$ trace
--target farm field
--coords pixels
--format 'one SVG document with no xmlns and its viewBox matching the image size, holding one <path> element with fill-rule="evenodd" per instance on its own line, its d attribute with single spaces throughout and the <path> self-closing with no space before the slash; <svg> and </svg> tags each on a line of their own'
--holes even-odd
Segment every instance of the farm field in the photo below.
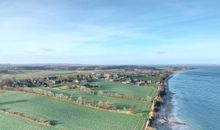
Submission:
<svg viewBox="0 0 220 130">
<path fill-rule="evenodd" d="M 14 79 L 12 78 L 21 79 L 31 79 L 43 77 L 52 76 L 57 75 L 65 77 L 68 76 L 79 74 L 87 74 L 93 72 L 91 71 L 92 72 L 88 71 L 45 71 L 47 70 L 43 71 L 39 71 L 35 70 L 37 71 L 24 71 L 18 72 L 14 74 L 0 74 L 0 79 Z"/>
<path fill-rule="evenodd" d="M 148 81 L 146 80 L 150 80 L 154 81 L 155 80 L 159 80 L 160 78 L 159 77 L 149 76 L 137 76 L 132 78 L 135 78 L 133 79 Z"/>
<path fill-rule="evenodd" d="M 1 124 L 0 129 L 3 130 L 30 130 L 30 129 L 35 130 L 49 130 L 46 126 L 42 126 L 37 124 L 33 122 L 27 121 L 29 120 L 24 120 L 18 117 L 14 116 L 10 116 L 7 114 L 0 112 L 0 120 Z"/>
<path fill-rule="evenodd" d="M 134 113 L 145 114 L 143 113 L 148 114 L 149 110 L 150 112 L 151 103 L 150 101 L 148 102 L 135 101 L 124 98 L 117 98 L 105 96 L 99 96 L 91 94 L 77 90 L 62 90 L 55 88 L 40 88 L 44 90 L 50 91 L 57 94 L 62 94 L 69 97 L 72 96 L 72 98 L 78 99 L 76 98 L 81 97 L 84 99 L 88 102 L 109 101 L 108 102 L 113 105 L 112 106 L 117 108 L 118 110 L 122 110 L 127 107 L 130 106 L 135 106 L 135 110 L 133 111 Z"/>
<path fill-rule="evenodd" d="M 29 121 L 20 117 L 5 114 L 4 112 L 0 112 L 0 119 L 1 123 L 4 122 L 1 126 L 1 129 L 8 130 L 21 130 L 19 129 L 28 130 L 30 129 L 35 130 L 52 130 L 50 129 L 57 130 L 100 130 L 139 130 L 143 129 L 145 120 L 142 116 L 136 115 L 129 115 L 117 113 L 108 112 L 106 111 L 93 109 L 85 107 L 80 105 L 72 104 L 42 96 L 38 96 L 34 94 L 23 93 L 19 92 L 5 91 L 0 93 L 0 108 L 5 108 L 11 111 L 17 112 L 21 112 L 43 120 L 52 120 L 56 122 L 56 126 L 44 126 L 31 121 Z M 16 122 L 14 126 L 10 124 Z"/>
<path fill-rule="evenodd" d="M 154 97 L 157 90 L 157 87 L 155 85 L 145 86 L 140 86 L 129 84 L 124 84 L 117 82 L 113 82 L 104 80 L 101 80 L 91 83 L 93 85 L 101 86 L 97 89 L 103 91 L 105 93 L 113 93 L 113 94 L 115 93 L 123 95 L 136 97 L 139 98 L 144 98 L 148 96 L 153 97 Z"/>
</svg>

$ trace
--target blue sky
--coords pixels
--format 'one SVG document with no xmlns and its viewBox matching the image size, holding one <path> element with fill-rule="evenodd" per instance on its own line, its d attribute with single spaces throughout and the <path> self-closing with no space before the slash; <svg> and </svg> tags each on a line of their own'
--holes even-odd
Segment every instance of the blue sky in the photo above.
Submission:
<svg viewBox="0 0 220 130">
<path fill-rule="evenodd" d="M 131 0 L 38 0 L 0 0 L 0 63 L 14 63 L 18 64 L 35 63 L 62 63 L 85 64 L 220 64 L 220 1 L 218 0 Z"/>
</svg>

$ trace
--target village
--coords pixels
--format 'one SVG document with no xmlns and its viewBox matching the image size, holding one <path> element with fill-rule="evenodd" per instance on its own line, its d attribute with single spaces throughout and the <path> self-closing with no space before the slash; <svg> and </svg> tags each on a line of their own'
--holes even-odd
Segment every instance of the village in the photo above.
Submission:
<svg viewBox="0 0 220 130">
<path fill-rule="evenodd" d="M 166 72 L 158 70 L 156 71 L 149 70 L 147 71 L 139 70 L 135 70 L 133 71 L 120 72 L 114 71 L 95 71 L 91 73 L 87 74 L 68 75 L 66 76 L 55 75 L 51 76 L 43 77 L 32 79 L 24 79 L 18 80 L 14 78 L 10 79 L 6 79 L 2 80 L 1 85 L 1 86 L 16 87 L 58 87 L 62 85 L 67 84 L 69 88 L 69 89 L 82 88 L 88 88 L 97 87 L 90 84 L 92 82 L 94 82 L 100 80 L 107 80 L 113 82 L 119 82 L 123 84 L 132 84 L 138 86 L 142 86 L 150 84 L 153 84 L 162 85 L 162 78 L 167 76 L 170 73 L 168 71 Z"/>
</svg>

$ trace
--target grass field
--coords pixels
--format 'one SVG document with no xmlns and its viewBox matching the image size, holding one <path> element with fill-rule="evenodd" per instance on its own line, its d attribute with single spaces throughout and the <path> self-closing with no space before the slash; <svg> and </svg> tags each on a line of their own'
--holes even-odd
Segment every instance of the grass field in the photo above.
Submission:
<svg viewBox="0 0 220 130">
<path fill-rule="evenodd" d="M 76 99 L 80 97 L 87 101 L 92 103 L 102 101 L 109 102 L 115 110 L 128 111 L 129 106 L 130 107 L 135 105 L 135 109 L 129 109 L 133 114 L 125 114 L 117 112 L 110 112 L 106 110 L 101 110 L 88 107 L 85 105 L 80 105 L 68 102 L 68 101 L 35 94 L 12 91 L 0 91 L 0 108 L 7 109 L 6 111 L 23 113 L 34 118 L 40 119 L 44 121 L 53 121 L 57 124 L 54 126 L 45 126 L 35 122 L 26 119 L 20 116 L 12 115 L 8 114 L 3 111 L 0 111 L 0 130 L 31 130 L 100 130 L 142 130 L 147 119 L 152 103 L 151 101 L 155 97 L 157 90 L 157 85 L 155 84 L 143 86 L 139 86 L 130 84 L 123 84 L 119 82 L 113 82 L 104 80 L 100 80 L 95 82 L 92 82 L 89 84 L 99 86 L 91 89 L 86 88 L 82 89 L 78 88 L 74 89 L 69 89 L 66 84 L 64 84 L 51 88 L 38 87 L 34 88 L 27 88 L 34 90 L 45 90 L 46 92 L 50 91 L 54 94 L 59 94 L 70 97 Z M 53 75 L 66 76 L 71 75 L 91 73 L 88 71 L 84 72 L 84 71 L 77 72 L 65 71 L 35 71 L 31 72 L 29 71 L 24 73 L 10 75 L 5 74 L 0 77 L 1 79 L 10 78 L 22 79 L 31 78 L 43 77 Z M 150 99 L 150 100 L 141 100 L 144 99 Z"/>
<path fill-rule="evenodd" d="M 152 80 L 152 81 L 156 80 L 160 80 L 160 77 L 150 76 L 137 76 L 135 77 L 134 78 L 134 79 L 147 81 L 148 80 Z"/>
<path fill-rule="evenodd" d="M 103 80 L 99 80 L 101 81 L 94 82 L 90 84 L 101 86 L 97 89 L 103 91 L 105 93 L 117 93 L 123 95 L 129 96 L 133 96 L 139 98 L 144 98 L 148 96 L 153 97 L 154 97 L 157 90 L 156 86 L 150 85 L 152 86 L 140 86 L 129 84 L 123 84 L 118 82 L 114 82 Z"/>
<path fill-rule="evenodd" d="M 129 106 L 134 106 L 136 107 L 134 111 L 132 112 L 137 113 L 148 113 L 149 111 L 150 105 L 151 107 L 151 102 L 147 102 L 135 101 L 123 98 L 116 98 L 105 96 L 99 96 L 86 93 L 76 89 L 74 90 L 62 90 L 55 88 L 57 89 L 51 88 L 41 88 L 41 89 L 50 91 L 57 94 L 61 94 L 61 93 L 65 95 L 66 96 L 71 96 L 74 98 L 82 97 L 84 99 L 89 102 L 100 101 L 107 101 L 109 102 L 118 109 L 121 110 L 125 109 L 123 108 Z"/>
<path fill-rule="evenodd" d="M 80 74 L 88 74 L 92 72 L 93 71 L 24 71 L 20 72 L 16 74 L 0 74 L 0 79 L 9 79 L 7 78 L 11 79 L 14 78 L 18 80 L 23 79 L 31 79 L 43 77 L 52 76 L 57 75 L 65 77 L 66 76 L 70 76 Z"/>
<path fill-rule="evenodd" d="M 0 125 L 1 123 L 0 128 L 2 130 L 42 130 L 40 129 L 45 130 L 50 130 L 49 128 L 39 125 L 33 122 L 27 121 L 29 120 L 24 120 L 20 118 L 15 116 L 11 116 L 7 114 L 3 113 L 0 112 L 0 123 L 1 121 Z"/>
<path fill-rule="evenodd" d="M 0 120 L 1 124 L 0 129 L 9 130 L 21 130 L 19 129 L 26 130 L 66 130 L 139 130 L 143 129 L 145 120 L 142 116 L 136 115 L 130 115 L 115 113 L 99 110 L 88 108 L 80 105 L 70 104 L 69 103 L 57 100 L 42 96 L 38 96 L 34 94 L 30 94 L 19 92 L 6 91 L 1 93 L 0 94 L 0 108 L 6 108 L 10 111 L 21 112 L 31 116 L 45 120 L 53 120 L 57 122 L 56 126 L 49 127 L 40 125 L 34 122 L 29 121 L 17 116 L 10 115 L 0 112 Z"/>
</svg>

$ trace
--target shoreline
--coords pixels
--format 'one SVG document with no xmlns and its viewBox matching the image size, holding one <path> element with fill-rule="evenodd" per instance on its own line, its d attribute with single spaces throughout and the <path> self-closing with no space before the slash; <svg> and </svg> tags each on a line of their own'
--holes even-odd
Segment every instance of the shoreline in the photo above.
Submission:
<svg viewBox="0 0 220 130">
<path fill-rule="evenodd" d="M 174 72 L 165 78 L 163 85 L 158 86 L 157 95 L 154 100 L 152 105 L 150 115 L 149 113 L 149 118 L 146 123 L 145 126 L 144 130 L 168 130 L 177 129 L 181 129 L 182 126 L 186 125 L 185 123 L 181 122 L 177 119 L 173 113 L 174 106 L 172 102 L 173 100 L 173 95 L 176 93 L 171 92 L 169 88 L 169 80 L 175 75 L 179 73 L 185 72 L 185 70 L 183 71 L 178 71 Z"/>
</svg>

